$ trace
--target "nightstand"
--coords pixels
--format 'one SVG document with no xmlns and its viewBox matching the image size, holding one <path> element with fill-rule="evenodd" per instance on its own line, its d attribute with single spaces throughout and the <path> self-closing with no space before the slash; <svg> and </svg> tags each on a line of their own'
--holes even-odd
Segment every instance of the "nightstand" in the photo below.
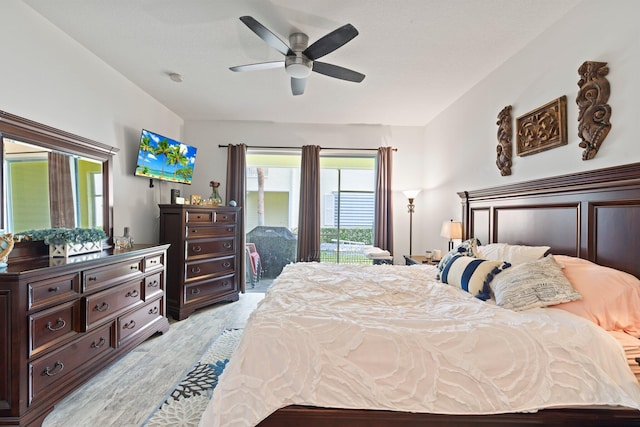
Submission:
<svg viewBox="0 0 640 427">
<path fill-rule="evenodd" d="M 425 255 L 403 255 L 405 259 L 405 265 L 414 265 L 418 264 L 431 265 L 438 265 L 439 261 L 440 260 L 435 260 L 427 261 L 427 259 Z"/>
</svg>

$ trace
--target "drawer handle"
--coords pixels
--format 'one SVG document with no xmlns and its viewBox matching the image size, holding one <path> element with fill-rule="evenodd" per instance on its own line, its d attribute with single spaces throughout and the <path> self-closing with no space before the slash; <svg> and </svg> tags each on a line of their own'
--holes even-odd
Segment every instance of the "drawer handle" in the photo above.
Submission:
<svg viewBox="0 0 640 427">
<path fill-rule="evenodd" d="M 96 281 L 97 279 L 97 277 L 95 276 L 89 276 L 91 277 L 87 277 L 87 281 Z"/>
<path fill-rule="evenodd" d="M 226 220 L 228 218 L 227 215 L 221 215 L 222 220 Z"/>
<path fill-rule="evenodd" d="M 199 292 L 201 292 L 199 288 L 193 288 L 195 289 L 191 289 L 191 294 L 193 295 L 197 295 L 201 293 Z"/>
<path fill-rule="evenodd" d="M 232 248 L 232 244 L 228 242 L 223 245 L 225 249 L 229 249 Z"/>
<path fill-rule="evenodd" d="M 197 229 L 193 229 L 190 231 L 194 234 L 197 233 L 198 230 Z"/>
<path fill-rule="evenodd" d="M 106 342 L 107 341 L 103 338 L 105 337 L 100 337 L 100 339 L 98 342 L 94 341 L 91 345 L 90 347 L 96 349 L 98 349 L 104 346 Z"/>
<path fill-rule="evenodd" d="M 202 248 L 199 246 L 193 246 L 192 248 L 193 252 L 198 253 L 202 251 Z"/>
<path fill-rule="evenodd" d="M 134 290 L 129 292 L 124 296 L 129 297 L 137 297 L 139 296 L 139 292 L 136 290 Z"/>
<path fill-rule="evenodd" d="M 158 307 L 156 306 L 155 306 L 149 310 L 148 314 L 157 314 L 159 311 Z"/>
<path fill-rule="evenodd" d="M 192 267 L 191 270 L 192 273 L 196 274 L 201 272 L 201 271 L 200 267 Z"/>
<path fill-rule="evenodd" d="M 110 306 L 109 305 L 107 302 L 103 302 L 103 303 L 99 305 L 97 303 L 96 306 L 94 308 L 95 310 L 100 312 L 104 312 L 108 310 Z"/>
<path fill-rule="evenodd" d="M 47 322 L 46 327 L 48 330 L 53 331 L 58 331 L 62 329 L 66 326 L 66 322 L 61 318 L 58 318 L 56 322 L 56 326 L 54 327 L 52 323 L 53 322 Z"/>
<path fill-rule="evenodd" d="M 232 233 L 233 232 L 233 228 L 232 227 L 228 227 L 230 228 L 227 228 L 227 232 Z"/>
<path fill-rule="evenodd" d="M 135 328 L 136 324 L 135 320 L 131 320 L 131 321 L 123 325 L 123 328 L 126 329 L 131 329 Z"/>
<path fill-rule="evenodd" d="M 147 283 L 147 286 L 150 287 L 158 287 L 159 285 L 159 281 L 157 280 L 155 280 L 152 282 Z"/>
<path fill-rule="evenodd" d="M 158 260 L 156 259 L 150 259 L 152 260 L 148 260 L 149 264 L 157 264 L 158 262 Z"/>
<path fill-rule="evenodd" d="M 131 265 L 130 268 L 132 270 L 138 270 L 139 268 L 139 267 L 136 263 L 135 265 Z"/>
<path fill-rule="evenodd" d="M 52 287 L 47 290 L 50 292 L 58 292 L 60 290 L 59 286 L 54 286 L 56 287 Z"/>
<path fill-rule="evenodd" d="M 227 261 L 223 263 L 223 267 L 228 268 L 232 265 L 231 264 L 229 261 Z"/>
<path fill-rule="evenodd" d="M 53 369 L 49 367 L 46 367 L 43 373 L 43 374 L 51 377 L 56 375 L 62 372 L 64 368 L 64 364 L 60 361 L 56 361 L 54 365 Z"/>
</svg>

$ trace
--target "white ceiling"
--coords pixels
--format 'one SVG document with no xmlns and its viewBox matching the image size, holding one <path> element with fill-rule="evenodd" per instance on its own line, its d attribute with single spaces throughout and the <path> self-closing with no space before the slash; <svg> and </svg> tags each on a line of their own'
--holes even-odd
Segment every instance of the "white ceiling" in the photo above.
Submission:
<svg viewBox="0 0 640 427">
<path fill-rule="evenodd" d="M 36 11 L 185 120 L 244 120 L 301 123 L 424 125 L 463 94 L 583 0 L 228 0 L 22 0 Z M 287 43 L 289 34 L 298 31 L 308 34 L 311 43 L 344 24 L 351 23 L 360 32 L 357 37 L 321 60 L 366 74 L 363 83 L 351 83 L 312 72 L 303 95 L 292 97 L 288 75 L 281 69 L 236 73 L 229 70 L 230 66 L 283 59 L 282 55 L 262 41 L 238 19 L 244 15 L 252 16 Z M 184 79 L 182 83 L 171 82 L 168 73 L 180 73 Z"/>
</svg>

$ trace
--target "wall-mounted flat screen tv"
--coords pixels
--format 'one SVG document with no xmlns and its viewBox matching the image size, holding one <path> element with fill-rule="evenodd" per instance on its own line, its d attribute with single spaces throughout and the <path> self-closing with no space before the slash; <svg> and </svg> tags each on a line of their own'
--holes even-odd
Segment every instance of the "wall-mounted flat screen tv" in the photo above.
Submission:
<svg viewBox="0 0 640 427">
<path fill-rule="evenodd" d="M 135 176 L 140 176 L 155 179 L 187 184 L 191 184 L 192 180 L 196 157 L 197 148 L 174 140 L 150 131 L 143 129 L 141 133 Z"/>
</svg>

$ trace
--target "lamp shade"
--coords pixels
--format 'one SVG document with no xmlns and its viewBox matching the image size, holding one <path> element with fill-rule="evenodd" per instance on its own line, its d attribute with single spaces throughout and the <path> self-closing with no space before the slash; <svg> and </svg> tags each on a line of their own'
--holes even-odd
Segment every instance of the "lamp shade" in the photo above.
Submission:
<svg viewBox="0 0 640 427">
<path fill-rule="evenodd" d="M 420 192 L 422 190 L 418 189 L 416 190 L 407 190 L 403 191 L 403 194 L 409 199 L 415 199 Z"/>
<path fill-rule="evenodd" d="M 462 239 L 462 223 L 456 221 L 450 220 L 452 221 L 447 221 L 442 224 L 441 232 L 440 236 L 450 239 Z"/>
</svg>

